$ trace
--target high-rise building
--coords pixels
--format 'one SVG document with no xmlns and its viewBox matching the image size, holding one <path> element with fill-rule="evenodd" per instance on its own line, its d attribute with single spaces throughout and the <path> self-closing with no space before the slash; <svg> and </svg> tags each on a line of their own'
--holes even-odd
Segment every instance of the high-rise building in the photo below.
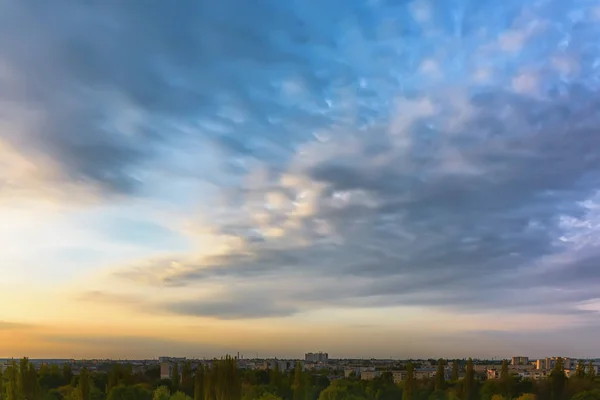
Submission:
<svg viewBox="0 0 600 400">
<path fill-rule="evenodd" d="M 520 356 L 513 356 L 511 360 L 511 365 L 526 365 L 529 363 L 529 359 L 528 357 Z"/>
<path fill-rule="evenodd" d="M 328 363 L 328 353 L 324 353 L 321 352 L 317 353 L 306 353 L 305 356 L 305 362 L 312 363 L 320 363 L 324 364 Z"/>
</svg>

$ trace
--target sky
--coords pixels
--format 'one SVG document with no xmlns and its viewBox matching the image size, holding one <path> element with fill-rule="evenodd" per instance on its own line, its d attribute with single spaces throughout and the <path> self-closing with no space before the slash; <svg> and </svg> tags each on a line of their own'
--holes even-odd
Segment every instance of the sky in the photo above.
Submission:
<svg viewBox="0 0 600 400">
<path fill-rule="evenodd" d="M 512 355 L 588 357 L 600 356 L 597 339 L 600 320 L 600 5 L 596 0 L 296 0 L 146 1 L 58 2 L 0 0 L 0 348 L 2 357 L 147 358 L 162 356 L 215 357 L 224 353 L 299 358 L 306 352 L 325 351 L 332 357 L 508 357 Z"/>
</svg>

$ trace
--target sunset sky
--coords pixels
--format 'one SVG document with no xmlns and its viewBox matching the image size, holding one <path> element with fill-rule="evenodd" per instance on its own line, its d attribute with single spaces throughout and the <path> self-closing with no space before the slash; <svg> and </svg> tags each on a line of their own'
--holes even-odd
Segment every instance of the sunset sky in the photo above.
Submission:
<svg viewBox="0 0 600 400">
<path fill-rule="evenodd" d="M 297 0 L 143 1 L 57 2 L 0 0 L 0 357 L 211 357 L 229 353 L 297 358 L 310 351 L 328 351 L 331 357 L 417 357 L 600 356 L 600 41 L 600 4 L 594 0 Z"/>
</svg>

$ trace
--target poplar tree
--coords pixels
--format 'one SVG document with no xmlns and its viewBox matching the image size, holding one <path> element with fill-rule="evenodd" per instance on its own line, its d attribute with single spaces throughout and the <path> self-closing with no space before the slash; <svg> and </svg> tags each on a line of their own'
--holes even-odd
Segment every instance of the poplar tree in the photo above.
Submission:
<svg viewBox="0 0 600 400">
<path fill-rule="evenodd" d="M 70 364 L 65 363 L 63 366 L 63 378 L 65 382 L 66 385 L 70 384 L 72 380 L 73 376 L 73 373 Z"/>
<path fill-rule="evenodd" d="M 179 363 L 175 362 L 172 368 L 172 391 L 175 392 L 179 386 L 180 380 L 178 364 Z"/>
<path fill-rule="evenodd" d="M 202 365 L 198 365 L 195 373 L 194 380 L 194 400 L 204 400 L 204 366 Z"/>
<path fill-rule="evenodd" d="M 404 383 L 402 399 L 405 400 L 414 400 L 415 388 L 415 381 L 414 368 L 412 363 L 408 363 L 406 370 L 406 377 Z"/>
<path fill-rule="evenodd" d="M 17 382 L 18 382 L 17 387 L 17 399 L 25 399 L 30 400 L 28 395 L 30 391 L 30 383 L 28 377 L 29 368 L 29 364 L 28 358 L 25 357 L 20 360 L 19 364 L 19 368 Z"/>
<path fill-rule="evenodd" d="M 280 373 L 278 362 L 275 362 L 275 366 L 274 367 L 270 372 L 270 376 L 269 378 L 270 384 L 279 389 L 280 388 L 282 383 L 282 379 L 281 372 Z"/>
<path fill-rule="evenodd" d="M 17 378 L 18 370 L 17 372 L 18 367 L 16 361 L 13 360 L 8 368 L 6 372 L 7 377 L 7 381 L 6 400 L 18 400 L 17 397 L 18 392 L 17 391 Z"/>
<path fill-rule="evenodd" d="M 443 391 L 445 388 L 445 377 L 444 364 L 444 360 L 440 358 L 438 361 L 436 376 L 435 381 L 435 390 L 438 391 Z"/>
<path fill-rule="evenodd" d="M 453 361 L 452 369 L 452 373 L 451 377 L 452 381 L 458 381 L 459 377 L 459 370 L 458 361 L 456 360 Z"/>
<path fill-rule="evenodd" d="M 584 378 L 586 374 L 584 362 L 581 360 L 579 360 L 576 369 L 575 376 L 578 378 Z"/>
<path fill-rule="evenodd" d="M 587 376 L 590 380 L 594 380 L 596 376 L 596 371 L 594 367 L 593 362 L 591 359 L 588 364 Z"/>
<path fill-rule="evenodd" d="M 567 380 L 564 369 L 563 359 L 559 357 L 556 361 L 556 363 L 550 374 L 549 378 L 551 391 L 551 396 L 552 400 L 562 400 Z"/>
<path fill-rule="evenodd" d="M 3 371 L 2 367 L 0 367 L 0 400 L 5 400 L 4 395 L 4 389 L 3 384 L 4 380 Z"/>
<path fill-rule="evenodd" d="M 40 399 L 40 390 L 38 380 L 38 374 L 35 366 L 31 363 L 28 364 L 27 379 L 27 387 L 26 400 L 36 400 Z"/>
<path fill-rule="evenodd" d="M 306 396 L 306 389 L 302 369 L 300 362 L 299 361 L 296 365 L 292 387 L 293 391 L 293 400 L 305 400 Z"/>
<path fill-rule="evenodd" d="M 475 397 L 475 392 L 474 383 L 475 385 L 474 376 L 474 371 L 473 362 L 470 357 L 467 362 L 466 369 L 465 381 L 464 386 L 465 390 L 464 391 L 464 400 L 473 400 Z"/>
<path fill-rule="evenodd" d="M 81 400 L 90 400 L 91 396 L 90 376 L 88 371 L 86 367 L 82 367 L 79 374 L 79 380 L 77 389 Z"/>
<path fill-rule="evenodd" d="M 204 400 L 215 400 L 214 387 L 214 374 L 215 364 L 213 363 L 212 367 L 206 369 L 204 373 Z"/>
<path fill-rule="evenodd" d="M 507 380 L 509 376 L 508 362 L 506 359 L 502 361 L 501 371 L 500 374 L 500 378 L 502 381 L 506 381 Z"/>
<path fill-rule="evenodd" d="M 181 380 L 181 387 L 182 391 L 188 395 L 192 394 L 193 390 L 194 380 L 191 364 L 188 360 L 182 367 Z"/>
</svg>

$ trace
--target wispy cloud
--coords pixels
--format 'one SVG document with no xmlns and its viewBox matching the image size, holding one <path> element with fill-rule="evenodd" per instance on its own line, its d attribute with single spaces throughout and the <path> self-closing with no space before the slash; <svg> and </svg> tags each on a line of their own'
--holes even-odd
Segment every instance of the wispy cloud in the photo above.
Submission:
<svg viewBox="0 0 600 400">
<path fill-rule="evenodd" d="M 299 2 L 265 1 L 252 6 L 236 0 L 226 0 L 210 7 L 191 1 L 179 1 L 176 7 L 162 3 L 106 2 L 100 5 L 35 5 L 26 2 L 0 3 L 0 199 L 37 201 L 45 196 L 64 204 L 84 205 L 58 218 L 76 218 L 105 241 L 136 243 L 148 256 L 123 251 L 94 268 L 114 268 L 109 281 L 81 288 L 76 302 L 127 306 L 128 312 L 216 320 L 224 324 L 236 320 L 302 321 L 328 309 L 343 311 L 424 309 L 479 319 L 484 312 L 502 317 L 533 315 L 580 327 L 598 317 L 593 309 L 582 307 L 594 301 L 600 288 L 598 234 L 599 227 L 600 117 L 597 7 L 557 0 L 458 3 L 369 1 Z M 114 225 L 98 204 L 109 204 L 117 210 Z M 154 218 L 168 208 L 159 224 Z"/>
</svg>

